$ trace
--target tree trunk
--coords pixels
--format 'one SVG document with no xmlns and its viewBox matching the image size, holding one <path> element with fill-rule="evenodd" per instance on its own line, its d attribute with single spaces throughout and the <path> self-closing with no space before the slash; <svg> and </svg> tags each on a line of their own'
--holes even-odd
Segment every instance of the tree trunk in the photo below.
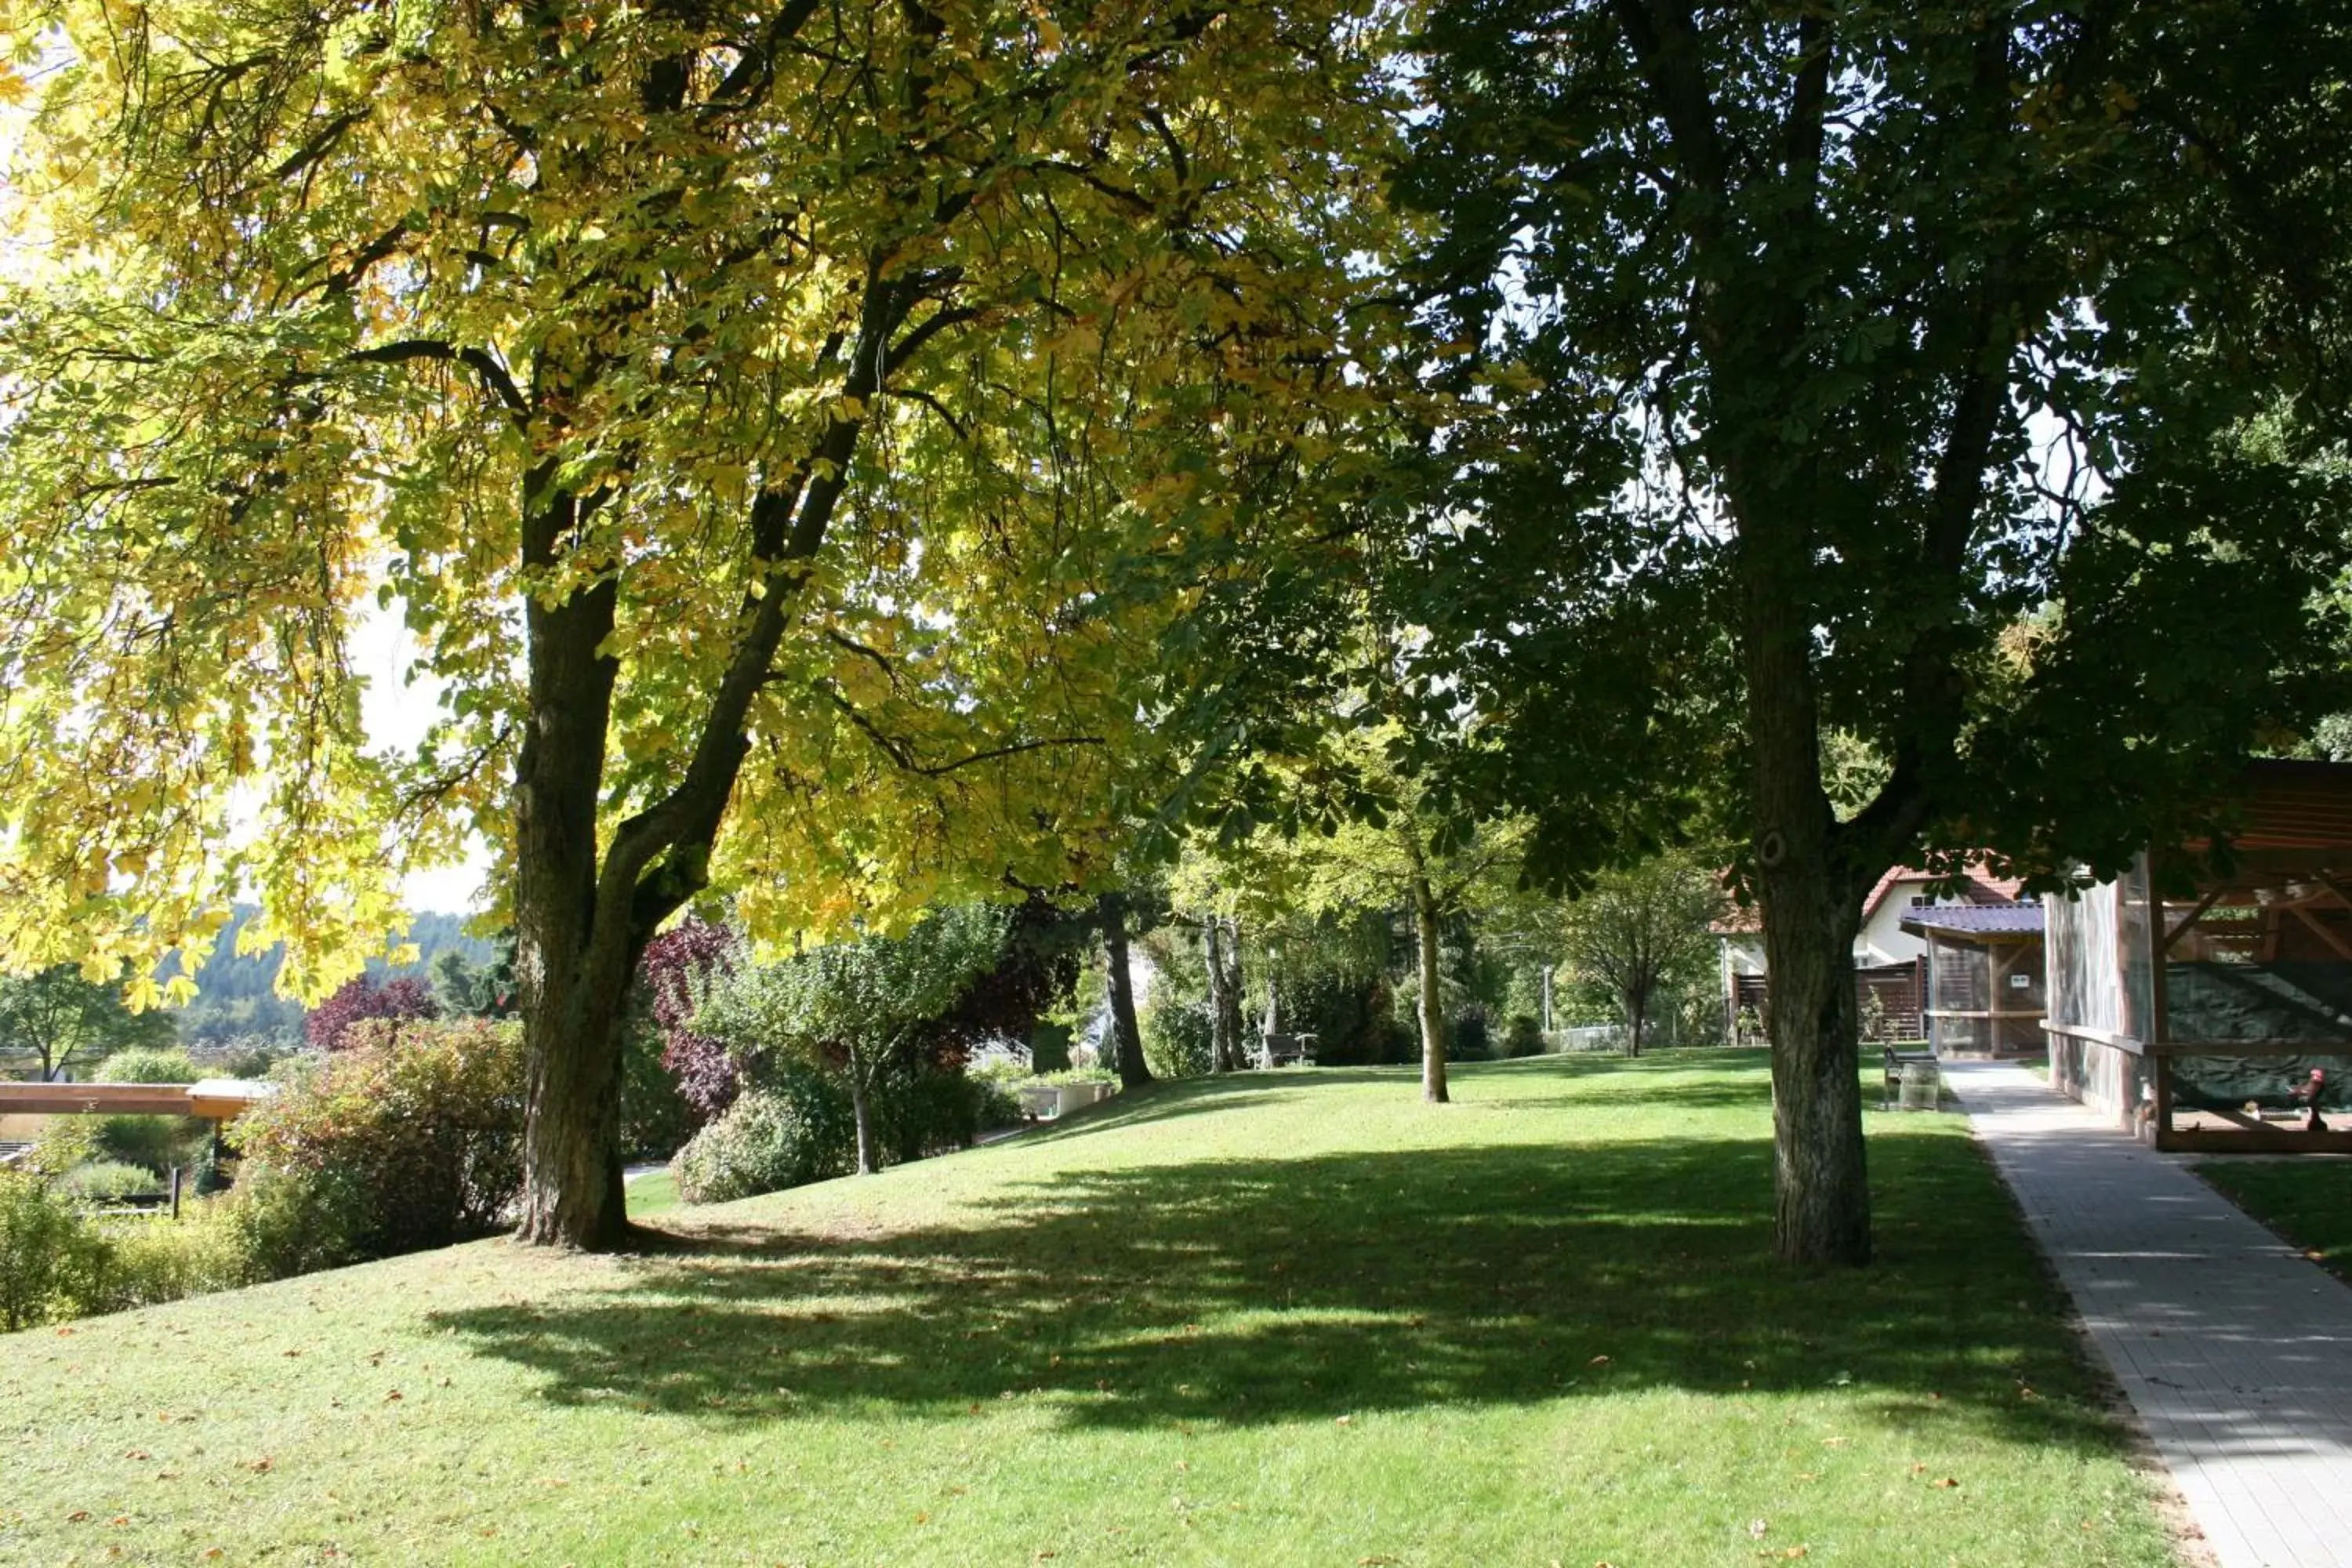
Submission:
<svg viewBox="0 0 2352 1568">
<path fill-rule="evenodd" d="M 1226 967 L 1221 990 L 1223 1037 L 1227 1056 L 1221 1070 L 1240 1071 L 1251 1065 L 1243 1045 L 1244 1025 L 1243 1002 L 1244 977 L 1241 962 L 1239 931 L 1235 922 L 1223 922 Z"/>
<path fill-rule="evenodd" d="M 1427 876 L 1416 874 L 1410 879 L 1415 921 L 1419 984 L 1418 1011 L 1423 1058 L 1423 1099 L 1429 1103 L 1446 1103 L 1449 1100 L 1440 976 L 1440 915 Z"/>
<path fill-rule="evenodd" d="M 1820 730 L 1810 659 L 1810 626 L 1801 600 L 1780 587 L 1774 564 L 1788 564 L 1789 540 L 1743 534 L 1743 645 L 1761 912 L 1770 996 L 1769 1026 L 1774 1090 L 1776 1245 L 1783 1260 L 1808 1265 L 1860 1266 L 1871 1258 L 1870 1205 L 1861 1118 L 1858 1029 L 1851 956 L 1867 879 L 1851 864 L 1820 777 Z"/>
<path fill-rule="evenodd" d="M 598 810 L 613 690 L 619 668 L 603 647 L 614 626 L 617 591 L 609 578 L 552 605 L 526 595 L 525 623 L 529 665 L 528 721 L 518 760 L 516 827 L 516 967 L 523 1005 L 526 1073 L 525 1178 L 520 1233 L 527 1241 L 606 1249 L 620 1244 L 627 1232 L 618 1134 L 622 1012 L 637 948 L 624 932 L 600 930 L 597 915 Z M 546 565 L 580 519 L 578 500 L 557 486 L 552 464 L 541 464 L 525 479 L 525 563 Z"/>
<path fill-rule="evenodd" d="M 1629 1008 L 1629 1020 L 1628 1056 L 1632 1058 L 1639 1058 L 1642 1054 L 1643 1045 L 1645 1016 L 1644 1009 L 1638 1007 Z"/>
<path fill-rule="evenodd" d="M 1143 1054 L 1133 994 L 1126 926 L 1126 901 L 1124 892 L 1109 891 L 1097 897 L 1097 916 L 1104 941 L 1116 1064 L 1123 1088 L 1131 1089 L 1154 1081 Z"/>
<path fill-rule="evenodd" d="M 1783 877 L 1765 882 L 1766 946 L 1770 986 L 1776 1152 L 1776 1230 L 1780 1256 L 1793 1262 L 1857 1265 L 1869 1261 L 1871 1241 L 1866 1167 L 1861 1124 L 1858 1026 L 1850 949 L 1859 922 L 1851 897 L 1814 878 Z"/>
<path fill-rule="evenodd" d="M 1226 974 L 1221 955 L 1222 922 L 1213 915 L 1204 918 L 1202 924 L 1212 1043 L 1212 1073 L 1222 1073 L 1229 1070 L 1232 1046 L 1228 1036 L 1229 1014 L 1224 994 Z"/>
<path fill-rule="evenodd" d="M 856 1174 L 873 1176 L 878 1170 L 873 1125 L 867 1067 L 855 1048 L 849 1052 L 848 1073 L 852 1099 L 856 1138 Z"/>
<path fill-rule="evenodd" d="M 1280 1020 L 1278 984 L 1270 961 L 1265 974 L 1265 1003 L 1262 1023 L 1259 1065 L 1270 1068 L 1273 1065 L 1274 1039 L 1279 1032 Z"/>
</svg>

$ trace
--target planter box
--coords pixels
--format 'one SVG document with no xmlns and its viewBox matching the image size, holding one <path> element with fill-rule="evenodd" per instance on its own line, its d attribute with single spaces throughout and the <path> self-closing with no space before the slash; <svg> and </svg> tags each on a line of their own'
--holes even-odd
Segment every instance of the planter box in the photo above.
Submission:
<svg viewBox="0 0 2352 1568">
<path fill-rule="evenodd" d="M 1102 1082 L 1075 1082 L 1055 1086 L 1058 1100 L 1056 1115 L 1065 1114 L 1108 1098 L 1115 1089 L 1114 1085 Z"/>
</svg>

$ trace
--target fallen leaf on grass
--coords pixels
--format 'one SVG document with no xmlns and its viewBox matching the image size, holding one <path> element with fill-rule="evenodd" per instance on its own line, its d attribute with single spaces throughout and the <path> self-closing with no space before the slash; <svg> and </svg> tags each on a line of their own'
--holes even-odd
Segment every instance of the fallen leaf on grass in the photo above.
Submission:
<svg viewBox="0 0 2352 1568">
<path fill-rule="evenodd" d="M 1947 1477 L 1935 1480 L 1932 1484 L 1936 1489 L 1957 1489 L 1961 1485 L 1956 1478 Z"/>
<path fill-rule="evenodd" d="M 152 1458 L 147 1450 L 134 1448 L 127 1451 L 124 1457 L 128 1459 L 137 1461 L 145 1461 Z"/>
<path fill-rule="evenodd" d="M 67 1514 L 67 1522 L 83 1522 L 89 1521 L 91 1517 L 90 1511 L 87 1510 L 78 1510 Z"/>
<path fill-rule="evenodd" d="M 1753 1538 L 1759 1538 L 1768 1533 L 1769 1527 L 1768 1520 L 1758 1518 L 1750 1521 L 1747 1528 L 1748 1534 Z"/>
<path fill-rule="evenodd" d="M 1400 1560 L 1396 1557 L 1386 1555 L 1369 1555 L 1357 1559 L 1358 1568 L 1382 1568 L 1398 1563 Z"/>
<path fill-rule="evenodd" d="M 1606 1352 L 1591 1357 L 1587 1364 L 1591 1366 L 1597 1366 L 1610 1363 L 1611 1358 Z"/>
</svg>

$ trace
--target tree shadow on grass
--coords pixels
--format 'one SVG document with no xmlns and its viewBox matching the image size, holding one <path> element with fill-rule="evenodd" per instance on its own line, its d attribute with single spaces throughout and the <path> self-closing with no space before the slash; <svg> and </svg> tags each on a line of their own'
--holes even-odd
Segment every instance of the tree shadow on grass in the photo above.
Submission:
<svg viewBox="0 0 2352 1568">
<path fill-rule="evenodd" d="M 1723 1138 L 1249 1159 L 1068 1173 L 1020 1188 L 963 1222 L 847 1240 L 709 1219 L 679 1235 L 680 1253 L 635 1261 L 622 1289 L 434 1315 L 481 1351 L 541 1373 L 551 1402 L 623 1404 L 730 1422 L 891 1405 L 942 1415 L 1006 1397 L 1048 1398 L 1071 1425 L 1127 1429 L 1174 1422 L 1259 1423 L 1437 1405 L 1524 1403 L 1659 1386 L 1707 1393 L 1836 1389 L 1889 1420 L 1992 1428 L 2015 1440 L 2105 1449 L 2113 1442 L 2003 1192 L 1968 1140 L 1896 1137 L 1873 1141 L 1881 1262 L 1864 1272 L 1822 1274 L 1780 1266 L 1769 1250 L 1769 1142 Z"/>
</svg>

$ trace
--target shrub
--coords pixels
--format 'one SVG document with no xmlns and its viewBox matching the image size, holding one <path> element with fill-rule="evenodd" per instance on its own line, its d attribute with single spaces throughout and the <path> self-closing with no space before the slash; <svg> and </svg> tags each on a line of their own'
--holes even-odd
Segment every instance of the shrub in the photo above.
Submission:
<svg viewBox="0 0 2352 1568">
<path fill-rule="evenodd" d="M 1005 1079 L 992 1075 L 970 1077 L 975 1098 L 975 1121 L 978 1131 L 1016 1126 L 1025 1121 L 1025 1114 L 1017 1092 Z"/>
<path fill-rule="evenodd" d="M 1491 1055 L 1487 1021 L 1483 1008 L 1473 1007 L 1455 1016 L 1450 1022 L 1447 1039 L 1447 1054 L 1450 1060 L 1470 1062 L 1488 1060 Z"/>
<path fill-rule="evenodd" d="M 1163 1003 L 1156 987 L 1138 1019 L 1146 1064 L 1157 1079 L 1177 1079 L 1207 1074 L 1213 1062 L 1211 1019 L 1202 1007 L 1173 1001 Z"/>
<path fill-rule="evenodd" d="M 650 942 L 640 962 L 638 990 L 646 995 L 661 1043 L 659 1065 L 668 1072 L 690 1114 L 689 1134 L 731 1106 L 742 1085 L 725 1041 L 696 1028 L 693 1021 L 715 987 L 735 973 L 743 956 L 740 940 L 730 930 L 695 919 Z"/>
<path fill-rule="evenodd" d="M 875 1086 L 877 1130 L 887 1163 L 898 1163 L 971 1146 L 983 1125 L 1006 1125 L 1007 1121 L 983 1122 L 983 1107 L 992 1093 L 1009 1100 L 1002 1089 L 992 1089 L 959 1070 L 942 1070 L 921 1064 L 885 1075 Z M 1013 1100 L 1014 1110 L 1010 1121 L 1019 1120 L 1017 1100 Z"/>
<path fill-rule="evenodd" d="M 1514 1015 L 1508 1021 L 1505 1041 L 1504 1055 L 1510 1058 L 1527 1058 L 1543 1054 L 1544 1039 L 1538 1020 L 1530 1015 Z"/>
<path fill-rule="evenodd" d="M 251 1168 L 235 1191 L 218 1197 L 185 1203 L 179 1217 L 95 1217 L 83 1208 L 91 1188 L 130 1179 L 85 1163 L 59 1178 L 46 1146 L 26 1163 L 0 1169 L 0 1331 L 162 1302 L 201 1292 L 231 1289 L 356 1260 L 343 1238 L 352 1230 L 349 1200 L 310 1178 Z M 86 1139 L 61 1141 L 60 1148 L 89 1147 Z M 152 1186 L 152 1175 L 133 1171 L 142 1188 Z"/>
<path fill-rule="evenodd" d="M 305 1017 L 305 1037 L 311 1049 L 331 1053 L 345 1048 L 352 1029 L 369 1020 L 430 1020 L 439 1017 L 441 1008 L 429 985 L 424 979 L 410 977 L 394 980 L 379 986 L 362 976 L 349 982 Z"/>
<path fill-rule="evenodd" d="M 69 1198 L 56 1190 L 39 1169 L 0 1167 L 0 1330 L 14 1331 L 75 1314 L 104 1246 Z"/>
<path fill-rule="evenodd" d="M 158 1179 L 154 1172 L 141 1165 L 103 1160 L 76 1167 L 58 1179 L 54 1189 L 64 1196 L 90 1206 L 120 1202 L 128 1197 L 151 1194 L 157 1190 Z"/>
<path fill-rule="evenodd" d="M 283 1090 L 234 1124 L 234 1137 L 250 1169 L 257 1165 L 306 1178 L 320 1217 L 343 1225 L 344 1234 L 325 1239 L 327 1251 L 376 1258 L 445 1246 L 498 1230 L 521 1187 L 524 1072 L 519 1024 L 465 1019 L 421 1023 L 363 1022 L 354 1026 L 335 1057 L 288 1076 Z"/>
<path fill-rule="evenodd" d="M 182 1085 L 191 1083 L 205 1076 L 184 1049 L 160 1047 L 143 1047 L 116 1052 L 99 1066 L 95 1081 L 153 1085 L 164 1084 Z"/>
<path fill-rule="evenodd" d="M 680 1148 L 706 1121 L 685 1097 L 679 1079 L 665 1063 L 665 1037 L 651 1021 L 650 1011 L 640 998 L 633 1003 L 622 1034 L 622 1082 L 620 1095 L 620 1142 L 625 1157 L 632 1159 L 667 1159 Z"/>
<path fill-rule="evenodd" d="M 758 1086 L 745 1090 L 725 1112 L 699 1131 L 675 1159 L 680 1198 L 688 1205 L 725 1202 L 848 1173 L 855 1166 L 855 1127 L 846 1089 L 832 1078 L 810 1068 L 784 1068 L 771 1070 Z"/>
<path fill-rule="evenodd" d="M 74 1303 L 80 1313 L 123 1310 L 258 1281 L 243 1240 L 230 1215 L 229 1199 L 184 1205 L 180 1216 L 131 1217 L 100 1222 L 95 1228 L 100 1248 L 86 1274 L 80 1299 Z"/>
<path fill-rule="evenodd" d="M 153 1115 L 127 1115 L 96 1119 L 94 1127 L 99 1152 L 104 1159 L 143 1167 L 150 1173 L 150 1187 L 174 1165 L 193 1169 L 210 1142 L 213 1123 L 198 1118 Z"/>
<path fill-rule="evenodd" d="M 364 1228 L 365 1195 L 344 1180 L 310 1176 L 247 1163 L 234 1188 L 202 1205 L 207 1216 L 216 1220 L 232 1239 L 242 1266 L 238 1283 L 258 1283 L 338 1267 L 362 1260 L 353 1238 Z"/>
</svg>

